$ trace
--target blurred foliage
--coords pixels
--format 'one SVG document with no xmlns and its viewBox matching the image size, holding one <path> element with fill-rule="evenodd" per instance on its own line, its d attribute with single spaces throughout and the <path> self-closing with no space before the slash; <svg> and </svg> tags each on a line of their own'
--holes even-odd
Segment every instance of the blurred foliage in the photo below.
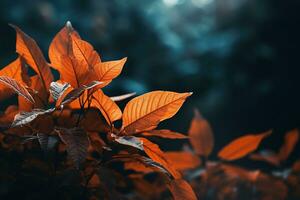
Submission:
<svg viewBox="0 0 300 200">
<path fill-rule="evenodd" d="M 14 50 L 15 36 L 14 31 L 6 24 L 11 23 L 18 25 L 27 33 L 34 37 L 47 55 L 46 48 L 55 34 L 69 19 L 85 40 L 92 42 L 104 60 L 116 59 L 127 56 L 128 60 L 122 77 L 112 83 L 112 86 L 108 89 L 111 95 L 135 91 L 140 93 L 152 90 L 193 91 L 194 95 L 185 106 L 182 112 L 170 122 L 169 127 L 183 132 L 187 130 L 192 114 L 193 107 L 198 107 L 201 111 L 211 122 L 216 134 L 221 140 L 215 142 L 220 146 L 241 133 L 257 132 L 271 128 L 279 133 L 298 126 L 300 112 L 298 78 L 300 61 L 297 56 L 299 49 L 299 18 L 298 13 L 300 2 L 296 1 L 264 0 L 142 0 L 63 0 L 59 1 L 33 0 L 1 0 L 0 5 L 0 23 L 1 45 L 0 49 L 1 67 L 13 60 L 12 54 Z M 274 145 L 278 145 L 283 136 L 274 134 Z"/>
</svg>

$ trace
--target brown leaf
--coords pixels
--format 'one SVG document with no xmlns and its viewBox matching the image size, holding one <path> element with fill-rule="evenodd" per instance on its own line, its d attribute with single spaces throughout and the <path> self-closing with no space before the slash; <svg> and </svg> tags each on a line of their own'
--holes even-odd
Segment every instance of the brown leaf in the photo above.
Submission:
<svg viewBox="0 0 300 200">
<path fill-rule="evenodd" d="M 13 122 L 11 126 L 13 127 L 20 126 L 27 124 L 31 122 L 35 119 L 40 115 L 42 115 L 53 112 L 56 109 L 52 108 L 47 110 L 39 109 L 35 109 L 30 112 L 22 112 L 16 115 Z"/>
<path fill-rule="evenodd" d="M 214 143 L 214 138 L 212 129 L 208 121 L 202 117 L 198 110 L 196 108 L 194 117 L 190 125 L 189 132 L 190 141 L 192 145 L 195 152 L 199 155 L 207 157 L 209 156 L 213 149 Z"/>
<path fill-rule="evenodd" d="M 109 125 L 111 125 L 114 121 L 118 120 L 122 117 L 122 113 L 118 105 L 102 92 L 102 90 L 96 90 L 98 91 L 94 92 L 91 106 L 93 106 L 99 109 Z"/>
<path fill-rule="evenodd" d="M 255 135 L 252 134 L 246 135 L 236 139 L 223 148 L 218 154 L 219 158 L 230 161 L 235 160 L 241 158 L 254 151 L 257 149 L 261 141 L 272 133 L 271 129 L 270 131 Z"/>
<path fill-rule="evenodd" d="M 33 98 L 24 86 L 15 80 L 9 77 L 5 76 L 0 76 L 0 83 L 3 83 L 12 89 L 19 95 L 23 97 L 28 101 L 33 104 L 35 102 Z"/>
<path fill-rule="evenodd" d="M 171 164 L 176 170 L 183 171 L 193 169 L 200 166 L 201 162 L 201 161 L 198 156 L 190 152 L 178 151 L 180 152 L 173 152 L 169 151 L 171 152 L 165 152 L 165 157 Z"/>
<path fill-rule="evenodd" d="M 169 189 L 171 192 L 174 198 L 174 200 L 197 200 L 196 194 L 194 192 L 192 188 L 185 180 L 181 179 L 176 179 L 178 180 L 172 180 L 168 185 Z"/>
<path fill-rule="evenodd" d="M 47 62 L 46 61 L 40 49 L 34 40 L 23 32 L 17 26 L 11 25 L 16 31 L 17 35 L 16 44 L 16 50 L 19 55 L 23 58 L 24 58 L 25 62 L 28 63 L 39 76 L 41 80 L 42 84 L 46 91 L 48 91 L 50 86 L 50 84 L 53 80 L 53 76 Z"/>
<path fill-rule="evenodd" d="M 123 115 L 123 124 L 122 129 L 125 134 L 134 134 L 134 133 L 153 129 L 157 126 L 159 122 L 170 118 L 174 116 L 178 111 L 184 102 L 186 98 L 190 96 L 193 93 L 179 93 L 163 91 L 153 91 L 155 92 L 150 92 L 143 95 L 137 97 L 128 102 L 124 110 Z"/>
<path fill-rule="evenodd" d="M 81 162 L 83 162 L 86 158 L 88 150 L 89 142 L 86 132 L 83 129 L 75 127 L 75 128 L 70 129 L 60 128 L 56 130 L 59 132 L 59 136 L 61 139 L 66 145 L 67 150 L 68 154 L 70 157 L 74 162 L 77 168 L 79 168 Z"/>
<path fill-rule="evenodd" d="M 145 153 L 155 162 L 159 163 L 161 165 L 176 179 L 181 178 L 181 174 L 175 169 L 173 167 L 167 160 L 165 157 L 164 152 L 162 152 L 162 151 L 157 144 L 155 144 L 148 140 L 144 138 L 139 138 L 143 141 L 143 145 Z"/>
<path fill-rule="evenodd" d="M 283 161 L 287 160 L 289 156 L 294 149 L 299 139 L 299 133 L 298 129 L 294 129 L 287 133 L 286 134 L 284 139 L 284 143 L 281 147 L 278 155 L 280 160 Z"/>
<path fill-rule="evenodd" d="M 163 130 L 153 130 L 141 133 L 141 135 L 146 136 L 154 136 L 163 138 L 174 139 L 186 139 L 189 137 L 181 133 L 171 131 L 166 129 L 161 129 Z"/>
</svg>

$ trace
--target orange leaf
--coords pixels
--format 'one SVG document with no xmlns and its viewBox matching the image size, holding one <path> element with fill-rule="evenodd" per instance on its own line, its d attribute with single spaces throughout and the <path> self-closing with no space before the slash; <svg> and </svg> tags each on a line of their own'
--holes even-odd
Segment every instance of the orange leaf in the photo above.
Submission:
<svg viewBox="0 0 300 200">
<path fill-rule="evenodd" d="M 199 155 L 207 157 L 209 156 L 213 149 L 214 143 L 214 138 L 212 129 L 208 121 L 203 118 L 200 114 L 198 110 L 195 110 L 195 114 L 190 126 L 189 131 L 189 133 L 190 141 L 193 147 L 195 152 Z"/>
<path fill-rule="evenodd" d="M 95 65 L 101 62 L 100 58 L 98 54 L 94 49 L 91 44 L 81 39 L 75 34 L 71 33 L 72 45 L 73 54 L 75 58 L 85 65 L 86 65 L 87 68 L 92 69 L 93 69 Z"/>
<path fill-rule="evenodd" d="M 287 159 L 295 147 L 299 139 L 299 133 L 298 129 L 293 129 L 293 130 L 287 133 L 286 134 L 285 136 L 284 143 L 280 149 L 279 153 L 278 155 L 280 160 L 283 161 Z"/>
<path fill-rule="evenodd" d="M 261 151 L 261 152 L 253 154 L 251 154 L 249 158 L 253 160 L 260 161 L 264 161 L 275 166 L 279 166 L 280 165 L 280 161 L 278 155 L 271 151 Z"/>
<path fill-rule="evenodd" d="M 70 34 L 77 35 L 77 37 L 80 37 L 77 33 L 73 28 L 70 22 L 68 21 L 65 26 L 61 29 L 59 33 L 58 32 L 52 41 L 49 48 L 49 58 L 51 62 L 51 67 L 52 67 L 57 70 L 63 69 L 62 59 L 62 56 L 68 56 L 72 54 L 72 44 Z"/>
<path fill-rule="evenodd" d="M 186 181 L 182 179 L 177 179 L 179 180 L 172 180 L 168 185 L 169 189 L 171 192 L 174 198 L 174 200 L 197 200 L 196 194 L 194 192 L 192 188 Z"/>
<path fill-rule="evenodd" d="M 165 157 L 164 152 L 162 152 L 162 151 L 157 144 L 153 143 L 150 141 L 144 138 L 139 138 L 143 141 L 143 145 L 145 153 L 154 161 L 160 164 L 176 179 L 181 178 L 181 174 L 175 169 L 173 167 L 167 160 Z"/>
<path fill-rule="evenodd" d="M 231 160 L 235 160 L 241 158 L 254 151 L 257 149 L 261 141 L 272 133 L 272 131 L 268 131 L 257 135 L 250 134 L 245 136 L 239 137 L 241 138 L 236 139 L 230 143 L 221 150 L 218 155 L 221 159 L 231 161 Z"/>
<path fill-rule="evenodd" d="M 181 133 L 174 132 L 166 129 L 162 129 L 164 130 L 153 130 L 142 133 L 143 136 L 154 136 L 163 138 L 174 139 L 185 139 L 189 138 L 185 135 Z"/>
<path fill-rule="evenodd" d="M 6 66 L 1 70 L 0 71 L 0 76 L 7 76 L 15 80 L 19 83 L 25 85 L 27 84 L 24 82 L 28 82 L 28 79 L 25 68 L 24 63 L 22 60 L 23 59 L 19 57 L 14 61 L 10 63 L 10 64 Z M 0 87 L 0 91 L 1 97 L 0 95 L 0 100 L 3 99 L 7 98 L 13 94 L 12 90 L 8 87 L 5 85 L 1 84 Z"/>
<path fill-rule="evenodd" d="M 123 59 L 112 61 L 103 62 L 99 63 L 96 65 L 94 67 L 95 74 L 97 75 L 98 80 L 103 82 L 107 82 L 107 84 L 115 78 L 120 74 L 125 63 L 127 59 L 128 58 L 123 58 Z"/>
<path fill-rule="evenodd" d="M 196 167 L 200 166 L 201 162 L 198 156 L 194 155 L 193 153 L 189 152 L 179 151 L 181 152 L 165 152 L 165 156 L 171 165 L 176 169 L 180 171 L 182 171 L 196 168 Z"/>
<path fill-rule="evenodd" d="M 109 124 L 111 125 L 114 121 L 118 120 L 122 117 L 122 113 L 120 109 L 117 104 L 113 101 L 100 90 L 97 90 L 93 95 L 93 96 L 92 106 L 94 106 L 98 108 L 101 112 L 104 117 L 108 123 Z"/>
<path fill-rule="evenodd" d="M 50 86 L 50 84 L 53 80 L 53 76 L 47 62 L 46 61 L 40 49 L 34 40 L 19 29 L 17 26 L 11 25 L 16 31 L 17 35 L 16 44 L 16 50 L 19 55 L 26 61 L 26 63 L 30 65 L 33 69 L 39 76 L 41 80 L 43 86 L 46 91 L 48 91 Z"/>
<path fill-rule="evenodd" d="M 179 93 L 163 91 L 153 91 L 155 92 L 150 92 L 143 95 L 137 97 L 128 102 L 124 110 L 123 115 L 123 124 L 122 129 L 125 134 L 134 134 L 134 133 L 153 129 L 157 126 L 159 122 L 170 118 L 176 114 L 184 102 L 186 98 L 190 96 L 193 93 Z"/>
<path fill-rule="evenodd" d="M 72 48 L 72 44 L 71 33 L 73 36 L 73 38 L 81 38 L 73 28 L 70 22 L 67 22 L 66 26 L 56 35 L 50 45 L 49 50 L 49 56 L 51 63 L 52 67 L 59 71 L 60 75 L 60 79 L 65 82 L 70 83 L 73 88 L 79 87 L 92 81 L 93 74 L 92 70 L 89 70 L 88 66 L 84 64 L 85 60 L 78 60 L 74 57 Z"/>
</svg>

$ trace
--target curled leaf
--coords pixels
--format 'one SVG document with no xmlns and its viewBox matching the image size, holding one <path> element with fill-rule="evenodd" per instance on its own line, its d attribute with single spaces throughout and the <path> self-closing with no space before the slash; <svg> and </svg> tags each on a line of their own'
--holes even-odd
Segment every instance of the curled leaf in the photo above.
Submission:
<svg viewBox="0 0 300 200">
<path fill-rule="evenodd" d="M 271 129 L 270 131 L 255 135 L 252 134 L 246 135 L 236 139 L 223 148 L 218 154 L 218 155 L 221 159 L 231 161 L 231 160 L 235 160 L 241 158 L 254 151 L 257 149 L 261 141 L 272 133 Z"/>
<path fill-rule="evenodd" d="M 5 76 L 0 76 L 0 82 L 3 83 L 12 89 L 19 95 L 23 97 L 28 101 L 33 104 L 34 104 L 35 101 L 26 88 L 15 80 L 9 77 Z"/>
<path fill-rule="evenodd" d="M 63 84 L 58 82 L 51 82 L 50 87 L 50 93 L 55 101 L 57 101 L 64 93 L 70 86 L 70 84 L 68 83 Z"/>
<path fill-rule="evenodd" d="M 35 119 L 40 115 L 42 115 L 53 112 L 55 109 L 56 108 L 52 108 L 47 110 L 39 109 L 35 109 L 30 112 L 22 112 L 16 115 L 12 124 L 11 127 L 21 126 L 29 123 Z"/>
<path fill-rule="evenodd" d="M 121 137 L 116 137 L 114 140 L 119 143 L 124 145 L 131 146 L 140 150 L 144 151 L 143 144 L 142 139 L 141 141 L 138 137 L 130 136 L 123 136 Z"/>
</svg>

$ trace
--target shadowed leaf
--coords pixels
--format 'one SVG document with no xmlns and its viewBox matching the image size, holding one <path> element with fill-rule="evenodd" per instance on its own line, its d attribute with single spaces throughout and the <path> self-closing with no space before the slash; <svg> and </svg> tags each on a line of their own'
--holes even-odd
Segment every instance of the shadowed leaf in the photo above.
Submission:
<svg viewBox="0 0 300 200">
<path fill-rule="evenodd" d="M 28 101 L 33 104 L 35 102 L 33 98 L 24 86 L 19 83 L 15 80 L 9 77 L 5 76 L 0 76 L 0 83 L 2 83 L 6 85 L 12 89 L 19 95 L 23 97 Z"/>
<path fill-rule="evenodd" d="M 63 84 L 58 82 L 51 82 L 50 87 L 50 93 L 55 101 L 56 101 L 63 95 L 67 88 L 68 89 L 70 86 L 70 84 L 68 83 Z"/>
<path fill-rule="evenodd" d="M 174 200 L 197 200 L 196 194 L 194 192 L 192 188 L 185 180 L 181 179 L 176 179 L 178 180 L 171 180 L 169 184 L 168 185 L 169 190 L 171 191 L 172 195 L 174 198 Z"/>
<path fill-rule="evenodd" d="M 298 129 L 295 129 L 287 133 L 286 134 L 284 140 L 284 144 L 282 145 L 278 154 L 280 160 L 282 161 L 287 160 L 287 159 L 291 153 L 294 149 L 299 139 L 299 133 Z"/>
<path fill-rule="evenodd" d="M 22 112 L 16 115 L 12 124 L 11 127 L 21 126 L 29 123 L 35 119 L 40 115 L 42 115 L 53 112 L 55 109 L 56 108 L 52 108 L 47 110 L 39 109 L 35 109 L 30 112 Z"/>
<path fill-rule="evenodd" d="M 86 133 L 83 129 L 75 127 L 75 128 L 70 129 L 62 128 L 57 129 L 58 133 L 59 131 L 59 136 L 61 139 L 66 145 L 67 150 L 68 154 L 75 164 L 78 169 L 79 167 L 81 162 L 83 162 L 86 158 L 88 150 L 89 142 L 88 137 Z"/>
<path fill-rule="evenodd" d="M 144 151 L 143 144 L 143 143 L 138 137 L 130 136 L 124 136 L 120 137 L 116 137 L 114 140 L 119 143 L 124 145 L 131 146 L 140 150 Z"/>
</svg>

